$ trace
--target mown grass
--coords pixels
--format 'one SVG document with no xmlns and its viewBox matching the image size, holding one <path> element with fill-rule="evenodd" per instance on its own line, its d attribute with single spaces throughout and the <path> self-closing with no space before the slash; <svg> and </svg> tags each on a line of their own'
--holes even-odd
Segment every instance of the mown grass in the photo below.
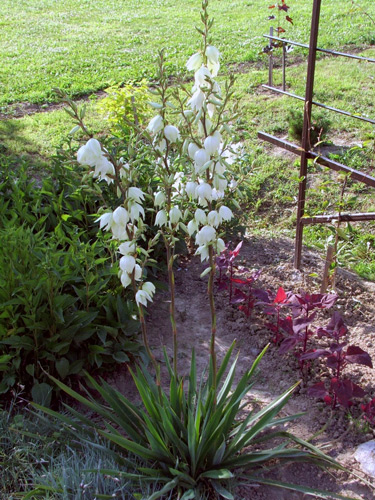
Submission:
<svg viewBox="0 0 375 500">
<path fill-rule="evenodd" d="M 56 86 L 66 89 L 72 96 L 79 96 L 105 88 L 112 82 L 120 82 L 133 79 L 152 78 L 155 73 L 154 59 L 159 49 L 165 48 L 169 58 L 169 71 L 174 74 L 184 69 L 184 63 L 197 47 L 194 25 L 199 23 L 200 0 L 111 0 L 83 1 L 69 0 L 62 2 L 55 0 L 3 0 L 2 5 L 0 48 L 1 63 L 0 72 L 0 106 L 22 101 L 37 103 L 56 100 L 52 90 Z M 235 0 L 231 2 L 212 0 L 210 4 L 210 13 L 215 19 L 213 42 L 219 45 L 226 62 L 256 61 L 262 59 L 261 50 L 266 43 L 263 35 L 269 28 L 267 0 Z M 326 0 L 322 7 L 319 45 L 326 47 L 359 46 L 375 43 L 374 29 L 370 16 L 375 19 L 375 3 L 371 0 L 359 0 L 354 3 Z M 287 28 L 287 37 L 302 42 L 308 42 L 312 0 L 301 2 L 290 0 L 290 15 L 294 20 L 293 26 L 284 21 L 280 23 Z"/>
</svg>

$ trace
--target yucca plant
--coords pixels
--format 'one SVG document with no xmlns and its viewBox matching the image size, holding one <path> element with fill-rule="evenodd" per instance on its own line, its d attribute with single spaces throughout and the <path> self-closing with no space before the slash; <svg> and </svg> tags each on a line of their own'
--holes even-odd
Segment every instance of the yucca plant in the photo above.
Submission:
<svg viewBox="0 0 375 500">
<path fill-rule="evenodd" d="M 96 432 L 113 443 L 113 456 L 119 464 L 130 466 L 134 471 L 138 467 L 126 457 L 130 454 L 139 457 L 147 465 L 138 469 L 138 474 L 105 469 L 100 470 L 103 474 L 161 484 L 161 488 L 147 498 L 153 500 L 171 492 L 180 500 L 198 499 L 203 497 L 233 499 L 233 494 L 228 489 L 236 476 L 246 477 L 250 482 L 269 484 L 314 495 L 320 498 L 347 498 L 342 496 L 263 478 L 264 465 L 304 461 L 325 467 L 342 468 L 338 463 L 311 444 L 275 427 L 300 417 L 296 415 L 281 418 L 277 416 L 289 399 L 297 383 L 261 410 L 252 410 L 242 418 L 238 418 L 245 404 L 243 399 L 254 384 L 256 369 L 267 348 L 257 358 L 250 369 L 234 384 L 237 359 L 229 366 L 234 343 L 225 356 L 216 374 L 217 388 L 213 384 L 213 370 L 211 362 L 207 376 L 197 380 L 195 354 L 192 355 L 190 374 L 185 389 L 183 379 L 177 379 L 166 355 L 165 357 L 170 377 L 169 393 L 159 389 L 147 369 L 138 367 L 132 375 L 142 400 L 142 408 L 135 405 L 103 380 L 99 383 L 87 375 L 92 387 L 104 399 L 102 404 L 86 390 L 87 397 L 76 392 L 66 385 L 54 378 L 55 383 L 69 395 L 102 417 L 103 421 L 97 424 L 67 405 L 63 405 L 72 413 L 72 418 L 49 409 L 44 410 L 64 423 L 72 433 L 90 441 Z"/>
</svg>

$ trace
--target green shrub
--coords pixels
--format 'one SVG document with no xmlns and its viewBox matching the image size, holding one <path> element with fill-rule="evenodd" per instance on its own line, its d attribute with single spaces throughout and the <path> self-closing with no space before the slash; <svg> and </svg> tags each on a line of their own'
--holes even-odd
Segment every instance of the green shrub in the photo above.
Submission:
<svg viewBox="0 0 375 500">
<path fill-rule="evenodd" d="M 106 116 L 111 127 L 114 132 L 121 130 L 125 136 L 129 135 L 130 129 L 128 122 L 136 123 L 140 125 L 144 123 L 148 108 L 148 103 L 150 99 L 147 82 L 144 78 L 140 83 L 129 83 L 122 86 L 116 85 L 106 89 L 107 96 L 98 103 L 99 110 Z"/>
<path fill-rule="evenodd" d="M 56 158 L 49 177 L 39 180 L 30 181 L 25 162 L 15 163 L 1 157 L 2 173 L 0 188 L 1 253 L 0 266 L 0 393 L 4 393 L 23 385 L 27 395 L 31 393 L 34 400 L 48 404 L 52 395 L 46 372 L 54 374 L 62 379 L 79 374 L 84 368 L 97 371 L 103 366 L 107 369 L 115 363 L 127 362 L 141 352 L 141 345 L 137 340 L 139 324 L 134 318 L 134 305 L 116 278 L 117 268 L 113 263 L 114 253 L 97 230 L 93 215 L 98 208 L 97 193 L 89 183 L 86 190 L 81 187 L 82 173 L 65 163 L 60 155 Z M 109 201 L 112 195 L 109 191 L 106 195 Z"/>
<path fill-rule="evenodd" d="M 310 147 L 314 147 L 319 141 L 322 141 L 328 132 L 331 122 L 326 113 L 317 111 L 312 117 L 309 134 L 310 138 Z M 303 128 L 303 111 L 300 110 L 290 109 L 288 115 L 288 121 L 289 127 L 288 132 L 290 137 L 300 142 L 302 138 Z"/>
</svg>

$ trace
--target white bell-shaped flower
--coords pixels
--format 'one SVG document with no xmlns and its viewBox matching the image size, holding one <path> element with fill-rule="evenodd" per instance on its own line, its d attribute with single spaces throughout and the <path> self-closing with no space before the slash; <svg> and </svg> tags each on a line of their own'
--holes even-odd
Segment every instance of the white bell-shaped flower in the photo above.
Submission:
<svg viewBox="0 0 375 500">
<path fill-rule="evenodd" d="M 199 208 L 196 211 L 194 216 L 197 223 L 201 225 L 205 225 L 207 222 L 207 217 L 205 211 Z"/>
<path fill-rule="evenodd" d="M 142 286 L 142 290 L 149 294 L 149 295 L 151 298 L 154 294 L 156 290 L 156 289 L 153 283 L 149 282 L 144 282 Z"/>
<path fill-rule="evenodd" d="M 89 166 L 93 167 L 100 161 L 103 154 L 99 141 L 91 137 L 84 146 L 80 147 L 77 153 L 77 160 L 80 164 Z"/>
<path fill-rule="evenodd" d="M 159 114 L 152 118 L 147 127 L 147 128 L 151 133 L 155 134 L 162 130 L 164 125 L 162 116 Z"/>
<path fill-rule="evenodd" d="M 164 129 L 164 135 L 169 142 L 173 143 L 180 139 L 180 133 L 177 127 L 176 127 L 172 125 L 166 125 Z"/>
<path fill-rule="evenodd" d="M 186 183 L 185 190 L 186 194 L 190 197 L 188 198 L 195 198 L 196 194 L 195 196 L 196 189 L 198 185 L 196 182 L 190 181 Z"/>
<path fill-rule="evenodd" d="M 121 272 L 120 277 L 121 283 L 124 288 L 125 288 L 131 284 L 131 278 L 127 272 Z"/>
<path fill-rule="evenodd" d="M 187 228 L 189 236 L 191 236 L 196 232 L 198 231 L 198 225 L 195 219 L 193 219 L 188 223 Z"/>
<path fill-rule="evenodd" d="M 127 195 L 130 199 L 131 198 L 138 203 L 141 203 L 144 199 L 145 194 L 142 191 L 142 190 L 136 187 L 130 187 L 128 190 Z"/>
<path fill-rule="evenodd" d="M 155 150 L 162 154 L 166 151 L 167 144 L 165 139 L 164 138 L 160 141 L 156 142 L 154 140 L 154 144 Z"/>
<path fill-rule="evenodd" d="M 221 136 L 219 132 L 217 130 L 213 135 L 210 135 L 205 139 L 204 143 L 204 147 L 208 154 L 211 155 L 217 153 L 220 147 L 221 140 Z"/>
<path fill-rule="evenodd" d="M 130 203 L 130 218 L 133 223 L 136 221 L 138 221 L 142 216 L 144 219 L 145 215 L 144 211 L 143 206 L 137 203 Z"/>
<path fill-rule="evenodd" d="M 216 201 L 223 198 L 225 195 L 224 191 L 219 191 L 215 188 L 213 188 L 212 191 L 212 200 L 214 200 Z"/>
<path fill-rule="evenodd" d="M 196 195 L 203 200 L 210 201 L 212 200 L 212 190 L 211 186 L 207 183 L 203 183 L 199 185 L 198 185 L 196 189 Z"/>
<path fill-rule="evenodd" d="M 222 253 L 225 249 L 225 242 L 220 238 L 218 238 L 216 244 L 216 250 L 217 254 L 218 254 Z"/>
<path fill-rule="evenodd" d="M 135 268 L 136 262 L 135 258 L 131 255 L 127 255 L 122 257 L 121 258 L 119 262 L 120 268 L 123 272 L 125 272 L 131 274 Z"/>
<path fill-rule="evenodd" d="M 227 189 L 228 181 L 223 177 L 215 174 L 213 178 L 213 187 L 219 191 L 225 191 L 226 187 Z"/>
<path fill-rule="evenodd" d="M 195 74 L 195 84 L 196 88 L 208 87 L 209 85 L 209 81 L 212 77 L 212 76 L 208 68 L 204 66 L 200 66 L 202 67 L 198 69 Z"/>
<path fill-rule="evenodd" d="M 105 213 L 95 220 L 95 222 L 100 222 L 100 229 L 106 230 L 107 231 L 111 229 L 111 226 L 113 222 L 113 213 L 111 212 L 107 213 Z"/>
<path fill-rule="evenodd" d="M 127 228 L 122 224 L 117 224 L 113 222 L 111 226 L 111 230 L 113 238 L 122 241 L 124 241 L 128 239 Z"/>
<path fill-rule="evenodd" d="M 146 291 L 142 290 L 138 290 L 135 297 L 136 301 L 136 302 L 138 306 L 143 305 L 146 307 L 147 307 L 147 301 L 152 301 L 152 299 L 148 293 Z"/>
<path fill-rule="evenodd" d="M 177 206 L 173 206 L 169 212 L 169 218 L 171 223 L 173 224 L 177 224 L 182 218 L 182 214 L 180 210 Z"/>
<path fill-rule="evenodd" d="M 200 231 L 197 233 L 196 238 L 196 244 L 200 246 L 205 245 L 211 243 L 216 240 L 216 230 L 211 226 L 207 225 L 203 227 L 202 227 Z"/>
<path fill-rule="evenodd" d="M 210 157 L 205 148 L 198 149 L 194 156 L 194 160 L 198 168 L 199 167 L 200 168 L 201 167 L 210 160 Z"/>
<path fill-rule="evenodd" d="M 124 226 L 126 226 L 126 225 L 130 219 L 128 211 L 123 207 L 122 206 L 118 207 L 117 207 L 113 213 L 113 220 L 116 224 Z"/>
<path fill-rule="evenodd" d="M 205 99 L 205 95 L 200 88 L 198 88 L 189 100 L 187 104 L 195 111 L 198 111 L 202 109 Z"/>
<path fill-rule="evenodd" d="M 224 205 L 220 207 L 219 212 L 219 213 L 221 217 L 224 221 L 229 221 L 233 218 L 233 214 L 231 210 L 226 205 L 225 207 Z"/>
<path fill-rule="evenodd" d="M 125 256 L 129 254 L 135 253 L 136 249 L 136 245 L 135 241 L 128 241 L 121 243 L 119 246 L 119 251 L 121 254 Z"/>
<path fill-rule="evenodd" d="M 201 53 L 195 53 L 189 58 L 186 64 L 187 69 L 190 71 L 196 71 L 202 65 L 203 61 L 203 57 Z"/>
<path fill-rule="evenodd" d="M 217 48 L 213 46 L 210 45 L 206 47 L 207 65 L 212 74 L 213 77 L 217 76 L 220 66 L 219 60 L 220 54 Z"/>
<path fill-rule="evenodd" d="M 207 218 L 208 224 L 216 228 L 221 224 L 222 219 L 218 212 L 214 210 L 213 210 L 208 213 Z"/>
<path fill-rule="evenodd" d="M 200 149 L 199 147 L 196 143 L 192 142 L 191 142 L 188 147 L 188 151 L 189 157 L 193 160 L 194 160 L 196 152 Z"/>
<path fill-rule="evenodd" d="M 200 255 L 201 257 L 201 262 L 202 262 L 209 259 L 209 245 L 202 245 L 198 247 L 195 253 L 195 255 Z"/>
<path fill-rule="evenodd" d="M 140 265 L 138 264 L 136 264 L 134 270 L 134 278 L 136 281 L 140 281 L 142 277 L 142 269 Z"/>
<path fill-rule="evenodd" d="M 166 197 L 164 193 L 161 191 L 159 191 L 155 193 L 154 204 L 156 207 L 160 207 L 164 205 L 166 201 Z"/>
<path fill-rule="evenodd" d="M 166 225 L 168 220 L 167 214 L 165 210 L 160 210 L 156 215 L 155 221 L 155 225 L 162 227 Z"/>
</svg>

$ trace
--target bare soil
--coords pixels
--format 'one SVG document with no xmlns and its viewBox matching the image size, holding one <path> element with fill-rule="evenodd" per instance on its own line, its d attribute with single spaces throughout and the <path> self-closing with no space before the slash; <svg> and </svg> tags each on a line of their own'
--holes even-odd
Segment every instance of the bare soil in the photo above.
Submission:
<svg viewBox="0 0 375 500">
<path fill-rule="evenodd" d="M 322 431 L 312 442 L 319 446 L 326 446 L 325 451 L 349 469 L 364 477 L 352 455 L 356 447 L 361 443 L 374 438 L 375 430 L 365 429 L 358 409 L 352 410 L 352 417 L 343 409 L 332 410 L 325 403 L 309 398 L 306 393 L 307 387 L 315 382 L 317 369 L 312 368 L 309 380 L 296 392 L 286 408 L 287 414 L 306 412 L 296 423 L 288 424 L 288 429 L 305 440 Z M 199 278 L 203 268 L 199 259 L 192 257 L 181 261 L 176 271 L 176 302 L 179 343 L 179 356 L 178 363 L 180 374 L 189 374 L 191 350 L 195 348 L 199 373 L 206 369 L 208 361 L 211 318 L 207 294 L 207 277 Z M 244 242 L 240 255 L 244 265 L 251 269 L 262 269 L 258 286 L 275 291 L 280 287 L 297 292 L 301 288 L 310 291 L 319 291 L 320 279 L 310 275 L 316 273 L 321 276 L 323 263 L 317 253 L 304 249 L 302 273 L 293 267 L 294 241 L 287 239 L 256 239 Z M 241 375 L 252 363 L 271 338 L 270 333 L 265 326 L 266 319 L 260 310 L 255 309 L 250 320 L 235 306 L 228 304 L 228 292 L 216 292 L 216 302 L 218 321 L 217 344 L 218 359 L 221 359 L 234 340 L 240 353 L 237 376 Z M 367 351 L 375 362 L 375 283 L 365 282 L 349 271 L 339 270 L 336 289 L 339 297 L 334 309 L 339 310 L 344 317 L 349 330 L 348 341 Z M 257 384 L 248 396 L 249 405 L 257 404 L 264 405 L 282 393 L 300 378 L 298 363 L 293 355 L 279 356 L 277 346 L 271 345 L 261 363 Z M 375 484 L 373 478 L 374 489 L 363 485 L 355 477 L 336 472 L 334 476 L 307 465 L 297 464 L 280 469 L 270 476 L 285 481 L 327 490 L 360 499 L 368 500 L 375 499 Z M 163 360 L 162 347 L 166 346 L 168 354 L 172 355 L 172 338 L 169 320 L 169 295 L 166 291 L 157 293 L 148 318 L 148 327 L 150 340 L 157 358 Z M 307 498 L 304 494 L 258 485 L 240 487 L 237 492 L 237 499 L 272 500 L 301 500 Z M 354 364 L 351 373 L 353 379 L 374 397 L 375 381 L 373 370 Z M 127 374 L 118 373 L 112 382 L 130 397 L 137 397 Z M 329 310 L 322 314 L 321 325 L 326 325 L 333 311 Z"/>
</svg>

